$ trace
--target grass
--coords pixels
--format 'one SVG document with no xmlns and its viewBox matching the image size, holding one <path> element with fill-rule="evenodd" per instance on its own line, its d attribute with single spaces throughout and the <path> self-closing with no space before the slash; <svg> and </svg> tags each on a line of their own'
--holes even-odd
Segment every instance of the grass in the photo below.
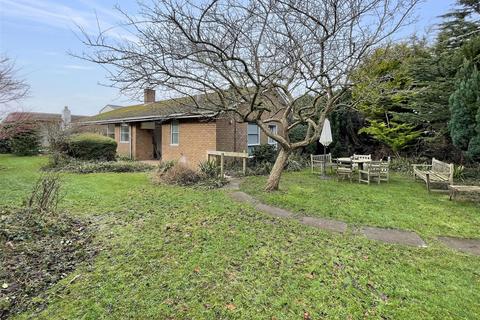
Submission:
<svg viewBox="0 0 480 320">
<path fill-rule="evenodd" d="M 242 187 L 244 191 L 251 194 L 267 203 L 289 209 L 306 215 L 339 219 L 357 225 L 361 224 L 384 227 L 411 230 L 416 232 L 425 237 L 433 237 L 439 235 L 443 235 L 478 238 L 480 227 L 480 204 L 466 201 L 450 201 L 448 195 L 444 193 L 428 193 L 424 183 L 418 182 L 414 183 L 411 178 L 398 175 L 394 175 L 389 184 L 373 185 L 360 184 L 356 182 L 329 180 L 320 180 L 317 175 L 313 175 L 308 171 L 287 173 L 282 177 L 281 192 L 267 193 L 263 192 L 266 177 L 249 177 Z"/>
<path fill-rule="evenodd" d="M 434 242 L 430 247 L 421 249 L 377 243 L 357 236 L 330 234 L 314 228 L 305 227 L 294 221 L 277 219 L 255 211 L 250 206 L 233 203 L 224 191 L 210 191 L 151 185 L 146 174 L 142 173 L 116 174 L 66 175 L 63 207 L 74 215 L 89 217 L 95 222 L 96 241 L 102 248 L 93 265 L 83 266 L 50 289 L 47 298 L 48 308 L 42 311 L 31 310 L 18 316 L 18 319 L 245 319 L 356 319 L 360 318 L 419 319 L 473 319 L 478 315 L 480 296 L 480 258 L 454 252 Z M 0 203 L 18 204 L 28 189 L 28 185 L 42 161 L 37 158 L 16 158 L 0 155 L 0 164 L 9 168 L 0 172 Z M 261 180 L 251 179 L 249 183 L 260 184 Z"/>
</svg>

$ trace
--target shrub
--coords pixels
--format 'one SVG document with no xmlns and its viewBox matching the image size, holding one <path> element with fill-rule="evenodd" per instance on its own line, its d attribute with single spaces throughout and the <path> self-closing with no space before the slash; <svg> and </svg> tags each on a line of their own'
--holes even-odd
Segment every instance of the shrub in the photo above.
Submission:
<svg viewBox="0 0 480 320">
<path fill-rule="evenodd" d="M 161 175 L 165 173 L 169 170 L 176 165 L 177 162 L 174 160 L 170 160 L 168 161 L 162 161 L 159 165 L 157 171 L 158 174 Z"/>
<path fill-rule="evenodd" d="M 276 148 L 272 145 L 266 144 L 263 145 L 255 146 L 253 150 L 252 155 L 253 156 L 252 161 L 254 165 L 264 163 L 266 162 L 274 164 L 276 158 L 277 152 Z"/>
<path fill-rule="evenodd" d="M 199 164 L 199 169 L 201 174 L 206 178 L 215 178 L 219 177 L 220 173 L 220 167 L 213 161 L 204 161 Z"/>
<path fill-rule="evenodd" d="M 98 162 L 86 161 L 70 160 L 60 166 L 48 166 L 43 169 L 49 170 L 81 174 L 100 173 L 112 172 L 113 173 L 138 172 L 144 172 L 152 170 L 154 168 L 152 165 L 140 162 L 132 161 L 110 161 Z"/>
<path fill-rule="evenodd" d="M 60 199 L 60 195 L 61 181 L 60 176 L 56 173 L 50 173 L 44 175 L 39 178 L 34 186 L 30 195 L 26 201 L 26 207 L 31 210 L 33 210 L 38 213 L 53 213 L 56 211 L 58 203 Z"/>
<path fill-rule="evenodd" d="M 263 162 L 254 164 L 253 166 L 249 167 L 247 167 L 247 175 L 268 175 L 273 167 L 273 163 L 265 161 Z"/>
<path fill-rule="evenodd" d="M 300 154 L 301 153 L 292 153 L 288 158 L 286 163 L 285 166 L 285 170 L 288 171 L 299 171 L 303 169 L 308 166 L 308 159 Z"/>
<path fill-rule="evenodd" d="M 111 161 L 115 160 L 117 144 L 113 139 L 99 134 L 87 133 L 72 135 L 68 142 L 68 154 L 72 157 L 83 160 L 88 160 Z"/>
<path fill-rule="evenodd" d="M 4 139 L 0 138 L 0 154 L 5 153 L 11 153 L 10 141 L 8 139 Z"/>
<path fill-rule="evenodd" d="M 12 153 L 19 156 L 26 156 L 35 155 L 40 152 L 40 138 L 37 131 L 33 130 L 31 131 L 19 132 L 13 136 L 10 140 L 10 145 Z"/>
<path fill-rule="evenodd" d="M 184 186 L 191 186 L 199 182 L 201 178 L 199 174 L 195 171 L 189 168 L 185 165 L 180 163 L 176 163 L 176 164 L 168 169 L 162 173 L 159 173 L 157 176 L 161 182 L 166 182 L 164 183 Z"/>
</svg>

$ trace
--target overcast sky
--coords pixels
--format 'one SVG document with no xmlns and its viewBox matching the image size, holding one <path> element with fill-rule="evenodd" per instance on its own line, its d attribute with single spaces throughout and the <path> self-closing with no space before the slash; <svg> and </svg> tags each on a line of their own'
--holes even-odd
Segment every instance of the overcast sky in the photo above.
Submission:
<svg viewBox="0 0 480 320">
<path fill-rule="evenodd" d="M 21 74 L 31 86 L 31 96 L 22 102 L 22 108 L 29 111 L 50 112 L 59 113 L 67 104 L 74 114 L 89 115 L 95 114 L 106 104 L 126 105 L 135 102 L 121 96 L 116 89 L 100 85 L 106 82 L 104 70 L 99 66 L 71 57 L 68 52 L 82 52 L 82 45 L 75 35 L 76 25 L 80 25 L 89 32 L 96 31 L 96 15 L 104 27 L 115 25 L 121 18 L 113 8 L 117 3 L 129 13 L 136 13 L 136 2 L 132 0 L 115 1 L 109 0 L 96 1 L 92 0 L 0 0 L 0 52 L 16 60 L 16 64 L 21 68 Z M 429 28 L 440 21 L 437 17 L 453 7 L 455 0 L 427 0 L 417 9 L 418 22 L 401 33 L 407 35 L 415 32 L 422 35 L 432 30 Z M 121 29 L 114 29 L 111 34 L 120 37 L 125 36 Z"/>
</svg>

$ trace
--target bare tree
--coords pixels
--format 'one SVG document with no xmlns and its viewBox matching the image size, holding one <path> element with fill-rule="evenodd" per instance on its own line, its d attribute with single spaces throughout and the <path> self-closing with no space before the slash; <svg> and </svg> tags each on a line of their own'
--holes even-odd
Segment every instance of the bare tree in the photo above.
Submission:
<svg viewBox="0 0 480 320">
<path fill-rule="evenodd" d="M 29 85 L 22 79 L 18 78 L 18 71 L 16 67 L 14 62 L 9 58 L 5 56 L 0 56 L 0 112 L 5 111 L 6 113 L 7 103 L 14 102 L 26 97 L 28 93 L 29 89 Z"/>
<path fill-rule="evenodd" d="M 125 28 L 135 34 L 135 39 L 121 41 L 109 39 L 102 30 L 94 37 L 83 33 L 83 42 L 90 48 L 80 56 L 87 60 L 107 66 L 112 85 L 126 92 L 138 92 L 140 88 L 157 87 L 189 96 L 198 108 L 206 108 L 218 113 L 234 113 L 239 121 L 254 122 L 281 147 L 266 186 L 267 190 L 278 190 L 281 174 L 290 152 L 318 140 L 325 118 L 339 105 L 340 99 L 350 86 L 350 72 L 356 68 L 363 58 L 407 23 L 418 0 L 251 0 L 247 1 L 223 0 L 198 1 L 188 0 L 161 0 L 140 4 L 140 13 L 134 16 L 120 10 L 126 18 Z M 288 132 L 300 124 L 307 125 L 306 137 L 301 141 L 291 143 Z M 278 132 L 271 132 L 268 124 L 279 124 Z M 200 93 L 208 103 L 199 100 Z M 309 100 L 309 104 L 299 102 Z"/>
</svg>

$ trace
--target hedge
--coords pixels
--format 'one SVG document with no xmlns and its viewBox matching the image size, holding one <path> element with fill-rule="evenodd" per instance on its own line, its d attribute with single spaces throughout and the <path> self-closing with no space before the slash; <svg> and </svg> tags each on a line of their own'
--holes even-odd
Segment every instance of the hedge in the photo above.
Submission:
<svg viewBox="0 0 480 320">
<path fill-rule="evenodd" d="M 9 145 L 13 154 L 20 156 L 29 156 L 39 154 L 41 145 L 40 138 L 37 131 L 32 131 L 21 132 L 14 135 L 10 140 Z"/>
<path fill-rule="evenodd" d="M 70 136 L 68 143 L 68 148 L 67 152 L 69 156 L 77 159 L 86 160 L 111 161 L 115 160 L 117 144 L 113 139 L 99 134 L 87 133 L 83 133 Z"/>
</svg>

